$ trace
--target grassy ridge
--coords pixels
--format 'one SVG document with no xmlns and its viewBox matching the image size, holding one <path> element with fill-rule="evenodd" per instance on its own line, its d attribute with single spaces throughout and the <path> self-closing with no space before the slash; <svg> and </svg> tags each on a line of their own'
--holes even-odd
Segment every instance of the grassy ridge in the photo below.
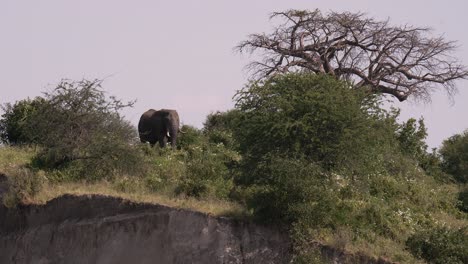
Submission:
<svg viewBox="0 0 468 264">
<path fill-rule="evenodd" d="M 211 197 L 200 199 L 183 195 L 174 195 L 174 185 L 164 187 L 147 184 L 153 181 L 157 181 L 158 185 L 163 185 L 162 180 L 156 180 L 157 175 L 150 175 L 146 177 L 124 176 L 91 182 L 83 180 L 77 181 L 57 181 L 58 171 L 49 171 L 37 170 L 33 172 L 31 165 L 31 160 L 37 152 L 34 148 L 22 147 L 10 147 L 2 146 L 0 150 L 0 172 L 6 174 L 10 183 L 16 188 L 4 197 L 3 203 L 11 207 L 15 206 L 17 202 L 39 204 L 44 204 L 48 201 L 64 194 L 86 195 L 93 194 L 106 195 L 124 198 L 136 202 L 154 203 L 178 208 L 189 209 L 207 213 L 217 216 L 226 216 L 246 219 L 251 217 L 244 207 L 233 201 Z M 155 162 L 155 170 L 165 173 L 163 177 L 180 177 L 168 169 L 175 164 L 166 164 L 173 159 L 167 156 Z M 22 181 L 26 178 L 34 178 L 34 181 Z M 181 170 L 180 165 L 174 170 Z"/>
</svg>

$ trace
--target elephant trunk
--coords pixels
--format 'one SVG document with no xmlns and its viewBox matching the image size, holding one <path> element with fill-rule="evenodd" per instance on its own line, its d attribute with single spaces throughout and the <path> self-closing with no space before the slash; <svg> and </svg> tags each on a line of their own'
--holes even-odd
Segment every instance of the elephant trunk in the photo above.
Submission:
<svg viewBox="0 0 468 264">
<path fill-rule="evenodd" d="M 172 148 L 174 148 L 176 147 L 176 143 L 179 130 L 179 124 L 178 126 L 177 122 L 172 122 L 171 126 L 170 127 L 170 131 L 169 131 L 171 138 L 170 136 L 170 140 Z"/>
</svg>

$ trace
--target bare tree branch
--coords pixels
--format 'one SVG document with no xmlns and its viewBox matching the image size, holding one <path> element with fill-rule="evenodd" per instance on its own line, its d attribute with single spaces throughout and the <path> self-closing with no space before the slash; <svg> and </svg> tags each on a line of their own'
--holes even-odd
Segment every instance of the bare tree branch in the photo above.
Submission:
<svg viewBox="0 0 468 264">
<path fill-rule="evenodd" d="M 290 10 L 285 12 L 272 13 L 270 19 L 281 19 L 282 23 L 277 26 L 271 34 L 253 34 L 236 46 L 236 51 L 251 53 L 260 52 L 263 60 L 251 62 L 247 67 L 251 72 L 254 79 L 260 79 L 273 75 L 288 72 L 305 71 L 321 74 L 327 74 L 352 81 L 357 88 L 366 86 L 370 91 L 391 94 L 401 101 L 406 100 L 409 96 L 422 97 L 428 96 L 433 89 L 442 87 L 451 94 L 455 89 L 455 80 L 468 78 L 468 70 L 458 59 L 452 56 L 456 48 L 455 42 L 447 41 L 441 37 L 430 37 L 431 30 L 427 28 L 420 28 L 407 25 L 397 27 L 389 25 L 389 21 L 377 21 L 371 18 L 366 18 L 363 13 L 333 12 L 324 16 L 319 10 L 311 11 Z"/>
</svg>

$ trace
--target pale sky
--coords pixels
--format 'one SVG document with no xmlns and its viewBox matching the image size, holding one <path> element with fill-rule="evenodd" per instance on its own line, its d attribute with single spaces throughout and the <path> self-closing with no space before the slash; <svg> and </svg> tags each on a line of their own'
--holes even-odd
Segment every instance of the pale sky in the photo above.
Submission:
<svg viewBox="0 0 468 264">
<path fill-rule="evenodd" d="M 448 40 L 457 40 L 459 47 L 455 55 L 468 65 L 468 0 L 396 0 L 390 1 L 368 0 L 321 0 L 317 1 L 241 0 L 232 1 L 212 0 L 185 1 L 125 0 L 0 0 L 0 104 L 37 96 L 44 91 L 49 91 L 62 79 L 107 78 L 103 87 L 108 93 L 124 100 L 137 100 L 134 107 L 123 112 L 127 119 L 136 125 L 141 114 L 148 109 L 172 108 L 177 109 L 183 123 L 201 128 L 207 114 L 213 111 L 233 108 L 232 96 L 245 85 L 248 76 L 243 67 L 250 61 L 249 57 L 234 53 L 233 47 L 252 33 L 270 32 L 273 25 L 268 19 L 269 13 L 291 9 L 319 9 L 324 12 L 331 11 L 365 12 L 368 16 L 381 20 L 389 18 L 393 25 L 405 24 L 434 28 L 434 36 L 442 35 Z M 410 101 L 394 105 L 402 108 L 402 119 L 424 116 L 429 134 L 427 142 L 432 147 L 438 147 L 443 139 L 468 128 L 468 80 L 458 82 L 459 91 L 452 103 L 443 92 L 434 93 L 432 103 L 426 104 Z"/>
</svg>

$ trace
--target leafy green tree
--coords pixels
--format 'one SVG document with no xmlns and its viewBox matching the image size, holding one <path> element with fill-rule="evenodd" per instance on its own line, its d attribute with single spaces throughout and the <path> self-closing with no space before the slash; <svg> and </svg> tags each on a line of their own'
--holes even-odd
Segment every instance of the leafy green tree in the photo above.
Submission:
<svg viewBox="0 0 468 264">
<path fill-rule="evenodd" d="M 401 124 L 397 132 L 397 138 L 400 144 L 400 147 L 403 153 L 417 160 L 422 160 L 426 156 L 427 146 L 425 142 L 427 135 L 427 130 L 425 126 L 424 121 L 422 118 L 418 120 L 411 118 L 402 124 Z"/>
<path fill-rule="evenodd" d="M 45 102 L 30 117 L 31 121 L 27 123 L 28 131 L 33 132 L 27 135 L 41 146 L 41 151 L 35 161 L 35 165 L 51 168 L 58 168 L 69 167 L 73 168 L 73 177 L 92 179 L 112 176 L 117 173 L 131 173 L 139 168 L 140 162 L 139 153 L 133 146 L 136 141 L 136 131 L 130 124 L 121 117 L 118 111 L 125 107 L 131 106 L 133 103 L 124 103 L 112 96 L 107 97 L 101 87 L 102 81 L 98 80 L 89 81 L 85 80 L 74 82 L 64 80 L 50 93 L 45 93 Z"/>
<path fill-rule="evenodd" d="M 446 173 L 450 174 L 459 182 L 464 183 L 468 183 L 468 130 L 467 130 L 460 134 L 457 134 L 443 141 L 442 146 L 439 151 L 441 155 L 442 159 L 442 168 Z"/>
<path fill-rule="evenodd" d="M 29 144 L 33 143 L 33 139 L 31 136 L 33 133 L 33 131 L 26 131 L 31 120 L 30 118 L 45 101 L 44 98 L 38 97 L 31 99 L 27 99 L 18 101 L 13 104 L 7 103 L 1 107 L 4 112 L 1 117 L 0 122 L 0 141 L 4 143 L 13 145 L 20 144 Z"/>
<path fill-rule="evenodd" d="M 253 83 L 237 94 L 237 108 L 242 114 L 238 120 L 234 130 L 235 136 L 239 143 L 243 161 L 247 174 L 266 173 L 258 171 L 261 167 L 257 166 L 267 157 L 266 153 L 278 153 L 290 157 L 305 157 L 311 161 L 318 163 L 327 170 L 346 170 L 349 176 L 358 175 L 367 175 L 386 159 L 382 156 L 394 149 L 396 124 L 394 115 L 379 108 L 378 97 L 365 93 L 361 90 L 353 90 L 348 83 L 333 78 L 325 75 L 301 74 L 290 74 L 272 78 L 264 82 Z"/>
</svg>

